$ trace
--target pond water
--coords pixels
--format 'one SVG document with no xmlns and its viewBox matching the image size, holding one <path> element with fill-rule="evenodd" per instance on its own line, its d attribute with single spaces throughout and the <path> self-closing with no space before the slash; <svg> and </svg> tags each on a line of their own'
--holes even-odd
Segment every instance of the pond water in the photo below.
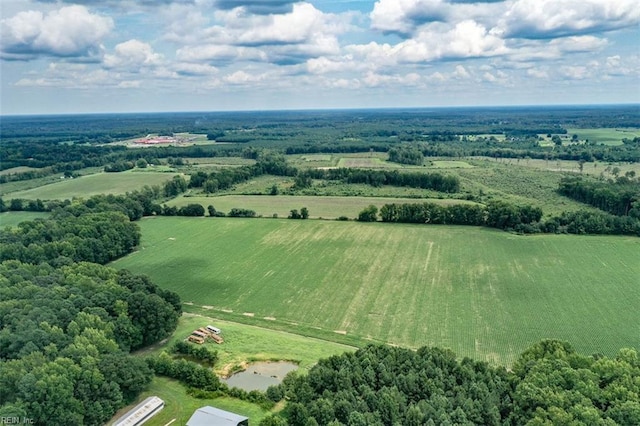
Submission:
<svg viewBox="0 0 640 426">
<path fill-rule="evenodd" d="M 248 391 L 254 390 L 265 391 L 269 386 L 279 384 L 286 374 L 297 369 L 299 365 L 289 362 L 258 362 L 250 365 L 246 370 L 233 375 L 223 381 L 230 387 L 236 387 Z"/>
</svg>

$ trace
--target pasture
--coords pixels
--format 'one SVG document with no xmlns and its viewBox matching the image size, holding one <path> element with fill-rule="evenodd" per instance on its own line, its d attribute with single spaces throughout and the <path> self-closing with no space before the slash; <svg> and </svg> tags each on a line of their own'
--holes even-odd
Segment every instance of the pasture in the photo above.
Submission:
<svg viewBox="0 0 640 426">
<path fill-rule="evenodd" d="M 211 197 L 177 197 L 166 204 L 173 206 L 181 207 L 191 203 L 197 203 L 205 207 L 212 204 L 216 210 L 227 213 L 234 207 L 250 209 L 256 211 L 256 215 L 272 218 L 274 214 L 281 218 L 286 218 L 292 209 L 299 210 L 303 207 L 307 207 L 311 218 L 337 218 L 343 215 L 352 219 L 357 217 L 360 211 L 372 204 L 380 208 L 383 204 L 394 203 L 406 203 L 431 202 L 444 205 L 470 203 L 469 201 L 449 199 L 420 199 L 404 198 L 370 197 L 310 196 L 296 196 L 280 195 L 276 196 L 264 195 L 227 195 Z"/>
<path fill-rule="evenodd" d="M 26 221 L 31 221 L 35 219 L 42 218 L 47 218 L 50 214 L 46 212 L 38 212 L 16 211 L 10 211 L 6 212 L 0 213 L 0 228 L 11 227 L 15 227 L 20 223 Z"/>
<path fill-rule="evenodd" d="M 149 387 L 137 399 L 134 403 L 118 411 L 107 425 L 113 425 L 115 420 L 149 396 L 159 396 L 165 403 L 165 407 L 156 415 L 144 423 L 147 426 L 163 426 L 171 424 L 180 425 L 186 425 L 194 411 L 204 406 L 209 405 L 249 417 L 251 424 L 257 424 L 269 413 L 255 404 L 228 397 L 223 397 L 212 399 L 200 399 L 188 395 L 185 387 L 176 381 L 165 377 L 155 376 Z"/>
<path fill-rule="evenodd" d="M 218 345 L 208 340 L 205 345 L 208 349 L 217 351 L 219 358 L 215 366 L 216 373 L 225 376 L 230 372 L 245 368 L 248 363 L 260 361 L 272 361 L 285 360 L 294 362 L 299 365 L 302 371 L 306 371 L 320 359 L 355 349 L 349 346 L 275 330 L 227 321 L 207 316 L 184 313 L 180 319 L 176 331 L 165 341 L 161 344 L 146 348 L 136 353 L 138 355 L 156 354 L 170 347 L 176 342 L 184 339 L 195 329 L 211 324 L 220 328 L 225 341 L 223 345 Z"/>
<path fill-rule="evenodd" d="M 6 194 L 7 198 L 18 198 L 30 200 L 40 199 L 45 200 L 62 200 L 77 197 L 87 198 L 94 195 L 103 194 L 123 194 L 129 191 L 141 188 L 146 185 L 160 185 L 172 178 L 177 173 L 162 173 L 151 171 L 136 169 L 118 173 L 98 173 L 71 179 L 60 179 L 53 183 L 25 190 L 13 192 Z"/>
<path fill-rule="evenodd" d="M 473 168 L 474 166 L 465 161 L 445 160 L 433 160 L 429 166 L 429 167 L 434 168 L 442 169 L 443 168 Z"/>
<path fill-rule="evenodd" d="M 396 163 L 391 163 L 384 160 L 380 158 L 374 157 L 343 157 L 338 160 L 337 167 L 344 168 L 399 168 L 403 166 Z"/>
<path fill-rule="evenodd" d="M 217 218 L 153 218 L 140 221 L 143 236 L 140 250 L 113 263 L 115 267 L 149 275 L 159 286 L 179 292 L 187 311 L 206 311 L 236 322 L 255 323 L 260 318 L 265 327 L 317 335 L 339 341 L 381 341 L 413 348 L 429 344 L 453 349 L 459 356 L 468 356 L 508 366 L 526 347 L 546 337 L 568 340 L 582 353 L 614 354 L 620 347 L 639 347 L 640 326 L 636 317 L 640 299 L 640 242 L 638 238 L 557 235 L 519 236 L 499 231 L 480 228 L 347 222 Z"/>
<path fill-rule="evenodd" d="M 30 167 L 24 166 L 17 166 L 19 167 L 15 167 L 3 170 L 0 170 L 0 176 L 5 175 L 15 174 L 19 173 L 23 173 L 31 171 L 37 171 L 38 169 Z"/>
</svg>

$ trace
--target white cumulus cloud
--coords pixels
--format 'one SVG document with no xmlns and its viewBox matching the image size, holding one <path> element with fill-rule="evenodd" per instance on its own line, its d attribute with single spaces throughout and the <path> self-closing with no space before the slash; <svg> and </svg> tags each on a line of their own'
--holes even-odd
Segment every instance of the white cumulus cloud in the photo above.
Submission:
<svg viewBox="0 0 640 426">
<path fill-rule="evenodd" d="M 515 0 L 505 13 L 498 26 L 499 30 L 507 37 L 535 38 L 549 38 L 593 33 L 614 30 L 637 25 L 640 21 L 640 8 L 636 0 Z"/>
<path fill-rule="evenodd" d="M 94 55 L 100 51 L 103 38 L 110 33 L 114 26 L 113 18 L 90 13 L 86 7 L 78 5 L 73 5 L 60 8 L 45 14 L 39 11 L 23 11 L 10 18 L 1 20 L 2 48 L 3 57 L 11 59 L 31 59 L 41 56 L 74 57 L 84 57 Z"/>
<path fill-rule="evenodd" d="M 113 54 L 105 54 L 103 61 L 104 65 L 108 68 L 125 67 L 134 70 L 146 66 L 154 66 L 160 64 L 162 60 L 162 55 L 155 53 L 149 44 L 135 39 L 133 39 L 116 45 Z"/>
</svg>

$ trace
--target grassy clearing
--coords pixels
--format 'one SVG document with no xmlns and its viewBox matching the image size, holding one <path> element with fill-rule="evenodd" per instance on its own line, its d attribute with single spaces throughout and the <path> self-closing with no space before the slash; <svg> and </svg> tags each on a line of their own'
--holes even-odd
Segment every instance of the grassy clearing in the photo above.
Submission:
<svg viewBox="0 0 640 426">
<path fill-rule="evenodd" d="M 371 224 L 347 222 L 234 219 L 155 218 L 141 221 L 143 239 L 140 251 L 115 262 L 113 266 L 147 274 L 161 286 L 178 292 L 184 301 L 206 307 L 213 316 L 224 313 L 235 322 L 250 322 L 257 318 L 270 317 L 274 328 L 306 333 L 315 329 L 321 336 L 352 337 L 414 347 L 433 345 L 452 348 L 459 355 L 508 365 L 528 346 L 544 337 L 569 340 L 580 352 L 614 354 L 619 347 L 638 345 L 637 307 L 640 303 L 640 238 L 545 235 L 524 237 L 493 230 L 465 227 Z"/>
<path fill-rule="evenodd" d="M 225 375 L 235 367 L 258 361 L 268 361 L 283 360 L 296 362 L 304 372 L 320 359 L 354 349 L 353 347 L 332 342 L 302 336 L 285 332 L 228 321 L 215 317 L 185 313 L 180 319 L 178 327 L 171 338 L 161 344 L 143 350 L 137 355 L 145 355 L 157 353 L 171 346 L 177 341 L 185 339 L 193 330 L 211 324 L 220 328 L 225 341 L 221 346 L 209 341 L 205 344 L 209 349 L 218 351 L 219 360 L 214 371 L 221 375 Z M 273 321 L 268 318 L 263 321 Z"/>
<path fill-rule="evenodd" d="M 155 377 L 147 391 L 143 392 L 135 402 L 129 406 L 122 409 L 114 416 L 113 421 L 134 407 L 149 396 L 159 396 L 165 403 L 165 407 L 149 421 L 145 422 L 145 426 L 163 426 L 175 419 L 173 425 L 185 425 L 195 410 L 208 405 L 249 417 L 250 424 L 257 424 L 269 413 L 256 405 L 236 399 L 227 397 L 212 399 L 197 399 L 188 395 L 184 387 L 177 381 L 162 377 Z"/>
<path fill-rule="evenodd" d="M 588 128 L 584 129 L 574 128 L 569 128 L 567 129 L 569 137 L 570 135 L 577 134 L 580 141 L 588 140 L 597 143 L 602 143 L 608 145 L 621 145 L 624 138 L 631 139 L 636 137 L 640 137 L 640 129 L 636 128 Z"/>
<path fill-rule="evenodd" d="M 460 161 L 440 160 L 431 161 L 430 168 L 473 168 L 474 166 L 465 161 Z"/>
<path fill-rule="evenodd" d="M 454 171 L 460 178 L 464 190 L 477 194 L 481 192 L 486 195 L 482 199 L 498 199 L 513 202 L 519 204 L 530 204 L 542 208 L 546 216 L 557 215 L 564 211 L 573 211 L 581 209 L 591 209 L 590 207 L 572 200 L 557 193 L 558 183 L 564 174 L 536 168 L 532 160 L 508 160 L 500 161 L 475 159 L 473 164 L 478 166 L 472 169 L 461 169 Z M 543 167 L 545 161 L 541 160 L 537 165 Z"/>
<path fill-rule="evenodd" d="M 252 209 L 259 215 L 266 217 L 272 217 L 275 213 L 279 218 L 287 217 L 292 209 L 299 210 L 303 207 L 307 207 L 311 218 L 336 218 L 342 216 L 356 218 L 361 210 L 372 204 L 378 207 L 388 203 L 401 203 L 432 202 L 445 205 L 456 203 L 467 203 L 469 201 L 444 199 L 427 199 L 368 197 L 305 196 L 281 196 L 259 195 L 225 195 L 227 196 L 197 197 L 177 197 L 166 204 L 180 207 L 192 203 L 198 203 L 206 207 L 211 204 L 219 211 L 227 212 L 235 207 Z"/>
<path fill-rule="evenodd" d="M 70 199 L 74 197 L 81 197 L 85 198 L 99 194 L 122 194 L 126 192 L 141 188 L 145 185 L 159 185 L 172 178 L 173 173 L 160 173 L 149 170 L 134 169 L 129 171 L 118 173 L 98 173 L 77 178 L 60 180 L 50 184 L 26 190 L 8 193 L 7 198 L 20 198 L 30 200 L 40 199 L 45 200 L 62 199 Z"/>
<path fill-rule="evenodd" d="M 373 157 L 343 157 L 337 162 L 337 167 L 346 168 L 400 168 L 403 166 L 399 164 L 387 162 L 382 159 Z"/>
<path fill-rule="evenodd" d="M 636 175 L 640 175 L 640 163 L 617 163 L 595 162 L 584 162 L 582 174 L 594 176 L 602 176 L 605 178 L 615 178 L 611 171 L 614 167 L 618 167 L 620 177 L 629 171 L 634 171 Z M 523 167 L 531 168 L 543 171 L 558 172 L 562 173 L 566 172 L 575 173 L 580 173 L 579 162 L 566 160 L 554 160 L 529 159 L 523 160 L 516 164 Z M 509 161 L 510 164 L 516 163 L 515 159 Z"/>
<path fill-rule="evenodd" d="M 301 161 L 302 160 L 306 162 L 324 162 L 331 161 L 332 157 L 332 155 L 328 154 L 313 154 L 311 155 L 305 155 L 301 157 Z"/>
<path fill-rule="evenodd" d="M 30 221 L 39 218 L 45 218 L 49 216 L 49 213 L 43 212 L 28 212 L 18 211 L 16 212 L 8 212 L 0 213 L 0 228 L 11 227 L 15 227 L 20 223 L 26 221 Z"/>
<path fill-rule="evenodd" d="M 38 169 L 30 167 L 24 166 L 17 166 L 19 167 L 9 168 L 11 169 L 0 170 L 0 176 L 5 175 L 21 173 L 38 170 Z"/>
</svg>

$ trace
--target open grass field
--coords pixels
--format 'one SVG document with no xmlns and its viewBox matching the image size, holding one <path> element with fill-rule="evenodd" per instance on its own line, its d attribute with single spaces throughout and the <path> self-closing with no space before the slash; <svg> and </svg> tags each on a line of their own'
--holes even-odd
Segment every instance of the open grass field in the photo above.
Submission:
<svg viewBox="0 0 640 426">
<path fill-rule="evenodd" d="M 337 162 L 337 167 L 346 168 L 401 168 L 402 165 L 385 161 L 383 159 L 372 157 L 343 157 Z"/>
<path fill-rule="evenodd" d="M 187 311 L 203 305 L 212 316 L 222 315 L 231 321 L 252 323 L 261 317 L 265 326 L 289 331 L 316 330 L 317 335 L 353 338 L 363 343 L 370 340 L 412 347 L 435 345 L 453 349 L 459 355 L 509 365 L 529 345 L 544 338 L 557 338 L 570 341 L 580 352 L 613 354 L 621 347 L 640 347 L 640 324 L 637 320 L 637 308 L 640 304 L 640 238 L 548 235 L 522 237 L 495 230 L 466 227 L 403 225 L 309 220 L 305 221 L 219 218 L 156 218 L 140 221 L 143 236 L 140 250 L 115 262 L 113 266 L 149 275 L 158 285 L 180 293 Z"/>
<path fill-rule="evenodd" d="M 0 171 L 0 176 L 5 175 L 13 174 L 22 173 L 30 171 L 38 170 L 38 169 L 30 167 L 24 166 L 20 166 L 18 167 L 14 167 L 9 169 L 1 170 Z"/>
<path fill-rule="evenodd" d="M 474 166 L 465 161 L 438 160 L 432 160 L 429 168 L 436 168 L 440 169 L 447 168 L 473 168 Z"/>
<path fill-rule="evenodd" d="M 542 208 L 546 216 L 557 215 L 565 211 L 575 211 L 581 209 L 593 209 L 587 205 L 575 201 L 557 193 L 558 184 L 565 173 L 545 170 L 545 161 L 541 160 L 534 163 L 535 160 L 508 160 L 502 161 L 474 159 L 469 161 L 478 167 L 470 169 L 461 169 L 454 171 L 460 178 L 463 189 L 472 193 L 485 193 L 484 199 L 493 198 L 513 202 L 519 204 L 530 204 Z M 547 167 L 570 167 L 569 164 L 554 164 L 550 161 Z M 604 170 L 605 166 L 599 165 L 600 170 Z M 585 163 L 585 170 L 589 168 Z"/>
<path fill-rule="evenodd" d="M 221 329 L 225 342 L 220 345 L 214 343 L 209 340 L 204 345 L 211 350 L 218 351 L 219 359 L 215 367 L 216 373 L 224 376 L 230 372 L 249 363 L 259 361 L 292 361 L 299 365 L 302 372 L 306 371 L 320 359 L 355 349 L 349 346 L 285 332 L 213 318 L 209 316 L 184 313 L 179 322 L 177 329 L 170 338 L 161 344 L 152 346 L 136 353 L 138 355 L 146 355 L 160 352 L 173 345 L 176 341 L 183 340 L 195 329 L 211 324 Z"/>
<path fill-rule="evenodd" d="M 227 196 L 204 197 L 177 197 L 166 204 L 180 207 L 192 203 L 197 203 L 206 207 L 211 204 L 218 210 L 227 213 L 233 208 L 245 208 L 254 210 L 258 216 L 271 217 L 275 214 L 281 218 L 286 218 L 292 209 L 299 210 L 303 207 L 307 207 L 311 218 L 337 218 L 341 216 L 345 216 L 353 219 L 357 217 L 360 211 L 372 204 L 380 208 L 383 204 L 394 203 L 401 203 L 432 202 L 445 205 L 456 203 L 469 203 L 468 201 L 447 199 L 422 199 L 374 197 L 307 196 L 292 196 L 280 195 L 276 196 L 264 195 L 225 195 Z"/>
<path fill-rule="evenodd" d="M 598 143 L 602 143 L 608 145 L 621 145 L 624 138 L 631 139 L 636 137 L 640 137 L 640 129 L 636 128 L 569 128 L 567 129 L 569 137 L 570 136 L 577 133 L 579 140 L 587 140 Z"/>
<path fill-rule="evenodd" d="M 17 226 L 21 222 L 26 221 L 30 221 L 39 218 L 45 218 L 49 216 L 49 213 L 41 212 L 11 211 L 13 212 L 6 212 L 0 213 L 0 229 L 7 227 L 13 227 Z"/>
<path fill-rule="evenodd" d="M 74 197 L 88 197 L 99 194 L 122 194 L 142 187 L 146 185 L 159 185 L 171 179 L 176 173 L 161 173 L 150 170 L 140 171 L 140 168 L 120 173 L 98 173 L 71 179 L 61 179 L 53 183 L 21 191 L 12 192 L 6 195 L 7 199 L 18 198 L 30 200 L 40 199 L 44 200 L 65 199 L 70 199 Z"/>
<path fill-rule="evenodd" d="M 532 168 L 536 170 L 563 173 L 567 172 L 574 173 L 580 173 L 579 165 L 579 161 L 560 160 L 525 159 L 518 161 L 515 159 L 503 159 L 501 164 L 515 165 L 526 168 Z M 613 168 L 618 168 L 620 177 L 629 171 L 634 171 L 636 175 L 640 175 L 640 163 L 628 163 L 618 162 L 614 163 L 598 162 L 584 162 L 582 174 L 598 177 L 602 175 L 605 179 L 616 178 L 611 172 Z M 485 158 L 484 161 L 495 162 L 495 160 Z"/>
<path fill-rule="evenodd" d="M 118 411 L 112 420 L 106 425 L 111 425 L 122 415 L 150 396 L 159 396 L 165 403 L 165 407 L 156 415 L 145 423 L 145 426 L 164 426 L 173 421 L 172 425 L 185 425 L 193 413 L 198 409 L 205 406 L 211 406 L 236 413 L 248 417 L 251 425 L 257 425 L 268 413 L 257 405 L 233 398 L 225 397 L 213 399 L 197 399 L 187 394 L 185 387 L 175 380 L 156 376 L 147 390 L 143 392 L 133 404 Z"/>
</svg>

